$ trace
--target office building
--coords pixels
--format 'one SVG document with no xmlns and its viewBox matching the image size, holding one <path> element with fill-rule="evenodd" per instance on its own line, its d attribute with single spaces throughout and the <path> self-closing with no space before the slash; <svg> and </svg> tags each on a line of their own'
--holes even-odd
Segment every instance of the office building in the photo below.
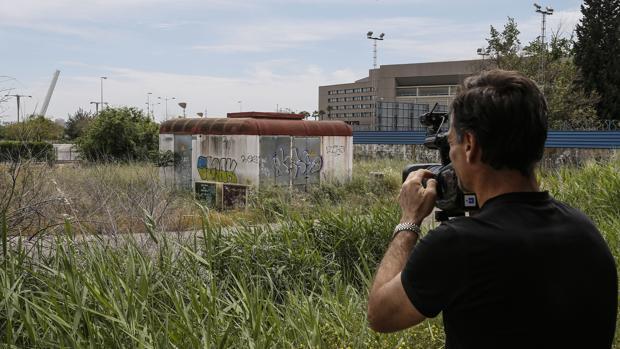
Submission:
<svg viewBox="0 0 620 349">
<path fill-rule="evenodd" d="M 369 76 L 351 83 L 322 86 L 319 87 L 319 113 L 321 120 L 342 120 L 359 130 L 368 129 L 407 129 L 419 127 L 417 116 L 429 111 L 437 103 L 440 110 L 446 110 L 456 93 L 458 85 L 467 77 L 481 70 L 483 62 L 479 60 L 459 61 L 388 65 L 382 65 L 378 68 L 369 70 Z"/>
</svg>

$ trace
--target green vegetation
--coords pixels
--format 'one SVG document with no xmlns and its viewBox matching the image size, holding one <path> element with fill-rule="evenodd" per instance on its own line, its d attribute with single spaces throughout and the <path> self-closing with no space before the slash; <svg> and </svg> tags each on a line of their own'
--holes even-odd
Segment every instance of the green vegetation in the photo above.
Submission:
<svg viewBox="0 0 620 349">
<path fill-rule="evenodd" d="M 488 66 L 482 66 L 481 69 L 498 68 L 508 70 L 516 70 L 536 81 L 544 91 L 549 106 L 549 123 L 551 129 L 561 127 L 579 128 L 592 123 L 597 117 L 595 106 L 598 100 L 596 91 L 590 89 L 586 91 L 580 83 L 579 71 L 574 62 L 573 47 L 575 43 L 572 38 L 562 37 L 561 28 L 552 33 L 550 42 L 543 47 L 540 41 L 532 41 L 522 48 L 519 37 L 520 32 L 514 19 L 509 17 L 507 22 L 501 32 L 491 26 L 490 31 L 490 37 L 486 39 L 488 44 L 488 53 L 492 63 Z M 545 72 L 543 77 L 540 68 L 540 62 L 543 55 L 545 60 Z"/>
<path fill-rule="evenodd" d="M 8 347 L 82 347 L 179 348 L 209 347 L 234 348 L 315 348 L 443 348 L 444 342 L 441 318 L 433 319 L 413 329 L 391 335 L 378 335 L 368 329 L 365 316 L 367 286 L 388 242 L 391 229 L 398 218 L 399 211 L 394 199 L 399 187 L 402 162 L 392 161 L 356 162 L 353 182 L 342 185 L 326 185 L 323 189 L 300 193 L 273 190 L 257 193 L 255 204 L 246 211 L 218 214 L 198 206 L 176 206 L 176 211 L 164 211 L 165 215 L 180 216 L 197 213 L 198 234 L 183 238 L 162 228 L 162 208 L 156 208 L 138 218 L 133 213 L 151 201 L 147 195 L 129 202 L 137 193 L 148 189 L 153 183 L 139 178 L 153 167 L 136 170 L 134 166 L 95 166 L 77 171 L 67 167 L 51 175 L 58 184 L 50 193 L 60 191 L 68 202 L 57 214 L 64 219 L 40 234 L 38 242 L 11 237 L 15 232 L 7 219 L 0 219 L 3 240 L 0 276 L 0 337 Z M 620 256 L 620 158 L 609 163 L 589 164 L 581 168 L 565 168 L 540 174 L 542 185 L 558 198 L 582 209 L 594 219 L 618 260 Z M 82 222 L 79 217 L 93 207 L 79 202 L 62 179 L 75 176 L 76 188 L 98 182 L 126 207 L 136 206 L 127 220 L 135 220 L 147 233 L 139 236 L 129 234 L 94 237 L 89 244 L 75 238 L 81 233 L 97 227 L 95 223 Z M 384 179 L 369 179 L 369 171 L 383 171 Z M 133 232 L 137 225 L 132 225 L 118 232 Z M 252 225 L 248 222 L 271 222 L 276 224 Z M 98 201 L 105 211 L 107 197 Z M 620 339 L 617 334 L 615 348 L 620 348 Z M 94 201 L 103 191 L 90 195 Z M 109 215 L 123 215 L 119 210 Z"/>
<path fill-rule="evenodd" d="M 575 44 L 575 62 L 582 74 L 582 84 L 586 90 L 595 92 L 600 96 L 600 100 L 596 105 L 599 118 L 620 120 L 620 63 L 618 59 L 620 55 L 620 0 L 585 0 L 581 6 L 582 17 L 581 22 L 576 28 L 576 35 L 578 40 Z"/>
<path fill-rule="evenodd" d="M 65 125 L 64 133 L 66 138 L 70 140 L 74 140 L 84 135 L 86 131 L 92 122 L 95 118 L 95 115 L 90 112 L 86 111 L 80 108 L 73 114 L 68 116 L 68 119 Z"/>
<path fill-rule="evenodd" d="M 100 112 L 90 123 L 77 142 L 78 147 L 84 159 L 99 161 L 123 161 L 148 160 L 158 148 L 158 141 L 159 127 L 141 110 L 134 108 L 122 107 L 120 108 L 107 108 Z"/>
<path fill-rule="evenodd" d="M 26 141 L 34 141 L 39 142 L 49 140 L 58 140 L 62 138 L 63 132 L 63 127 L 49 119 L 39 115 L 32 115 L 22 122 L 9 124 L 4 127 L 4 137 L 9 140 Z"/>
<path fill-rule="evenodd" d="M 15 161 L 19 159 L 35 159 L 41 161 L 50 161 L 54 159 L 54 152 L 52 144 L 46 142 L 26 141 L 0 141 L 0 161 Z"/>
</svg>

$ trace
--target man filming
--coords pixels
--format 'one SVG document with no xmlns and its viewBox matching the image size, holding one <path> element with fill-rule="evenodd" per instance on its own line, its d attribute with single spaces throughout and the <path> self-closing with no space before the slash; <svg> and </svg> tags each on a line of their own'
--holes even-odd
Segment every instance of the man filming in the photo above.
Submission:
<svg viewBox="0 0 620 349">
<path fill-rule="evenodd" d="M 403 185 L 398 199 L 402 210 L 402 217 L 379 267 L 369 294 L 368 317 L 371 328 L 380 332 L 391 332 L 405 329 L 442 313 L 447 348 L 610 348 L 614 336 L 618 297 L 618 284 L 614 260 L 604 240 L 591 220 L 579 211 L 553 199 L 547 191 L 540 191 L 535 174 L 535 166 L 542 158 L 547 132 L 547 106 L 543 95 L 533 81 L 515 72 L 493 70 L 466 79 L 451 106 L 448 139 L 450 147 L 449 156 L 462 189 L 476 194 L 480 210 L 474 215 L 452 219 L 431 230 L 423 238 L 419 225 L 433 210 L 437 194 L 437 183 L 429 170 L 419 170 L 411 173 Z"/>
</svg>

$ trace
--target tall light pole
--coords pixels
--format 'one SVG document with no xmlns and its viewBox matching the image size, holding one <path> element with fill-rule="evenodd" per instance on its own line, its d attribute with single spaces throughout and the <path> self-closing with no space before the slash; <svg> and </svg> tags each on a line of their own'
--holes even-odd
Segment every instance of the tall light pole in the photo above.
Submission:
<svg viewBox="0 0 620 349">
<path fill-rule="evenodd" d="M 487 46 L 486 48 L 478 48 L 477 50 L 477 54 L 481 56 L 482 56 L 482 70 L 486 69 L 485 68 L 485 56 L 489 56 L 490 54 L 490 50 Z"/>
<path fill-rule="evenodd" d="M 152 118 L 152 115 L 150 113 L 150 95 L 152 95 L 152 92 L 147 92 L 147 116 L 148 118 Z"/>
<path fill-rule="evenodd" d="M 99 105 L 101 104 L 101 109 L 103 110 L 103 106 L 109 104 L 106 102 L 103 104 L 102 105 L 101 102 L 91 101 L 90 104 L 94 104 L 96 107 L 96 114 L 98 114 L 99 110 Z"/>
<path fill-rule="evenodd" d="M 175 97 L 168 97 L 164 96 L 166 97 L 158 97 L 158 99 L 166 101 L 165 102 L 165 120 L 168 120 L 168 110 L 167 103 L 169 100 L 173 100 L 177 98 Z"/>
<path fill-rule="evenodd" d="M 541 29 L 541 41 L 540 50 L 541 48 L 540 69 L 541 81 L 543 89 L 543 94 L 545 89 L 545 62 L 546 48 L 545 39 L 546 19 L 546 15 L 553 15 L 553 8 L 547 7 L 543 10 L 541 5 L 534 3 L 534 7 L 536 8 L 536 12 L 541 14 L 542 18 Z"/>
<path fill-rule="evenodd" d="M 373 37 L 373 33 L 374 32 L 371 31 L 367 32 L 367 39 L 373 40 L 373 69 L 376 69 L 377 65 L 377 41 L 382 41 L 385 35 L 386 34 L 382 33 L 377 37 Z"/>
<path fill-rule="evenodd" d="M 240 99 L 237 103 L 239 104 L 239 112 L 242 112 L 242 102 Z"/>
<path fill-rule="evenodd" d="M 32 98 L 32 96 L 28 95 L 24 95 L 16 94 L 14 95 L 5 95 L 5 97 L 14 97 L 16 98 L 17 106 L 17 121 L 19 124 L 20 112 L 21 98 L 23 97 Z"/>
<path fill-rule="evenodd" d="M 185 102 L 179 102 L 178 105 L 182 108 L 183 112 L 183 118 L 186 118 L 186 111 L 187 103 Z"/>
<path fill-rule="evenodd" d="M 101 86 L 100 90 L 101 94 L 100 97 L 100 101 L 102 112 L 103 110 L 104 103 L 103 94 L 103 80 L 105 80 L 108 78 L 104 76 L 100 77 L 100 79 L 101 84 L 99 85 Z"/>
<path fill-rule="evenodd" d="M 150 107 L 150 116 L 151 120 L 154 120 L 154 116 L 155 108 L 153 108 L 157 105 L 161 105 L 161 102 L 155 103 L 156 102 L 151 102 L 149 103 Z"/>
</svg>

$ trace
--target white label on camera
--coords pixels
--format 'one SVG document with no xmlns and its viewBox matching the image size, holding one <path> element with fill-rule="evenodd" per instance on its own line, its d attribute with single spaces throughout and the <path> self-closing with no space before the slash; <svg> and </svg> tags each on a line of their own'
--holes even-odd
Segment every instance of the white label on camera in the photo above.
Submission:
<svg viewBox="0 0 620 349">
<path fill-rule="evenodd" d="M 467 207 L 475 207 L 477 206 L 476 199 L 476 195 L 474 194 L 464 194 L 464 206 Z"/>
</svg>

